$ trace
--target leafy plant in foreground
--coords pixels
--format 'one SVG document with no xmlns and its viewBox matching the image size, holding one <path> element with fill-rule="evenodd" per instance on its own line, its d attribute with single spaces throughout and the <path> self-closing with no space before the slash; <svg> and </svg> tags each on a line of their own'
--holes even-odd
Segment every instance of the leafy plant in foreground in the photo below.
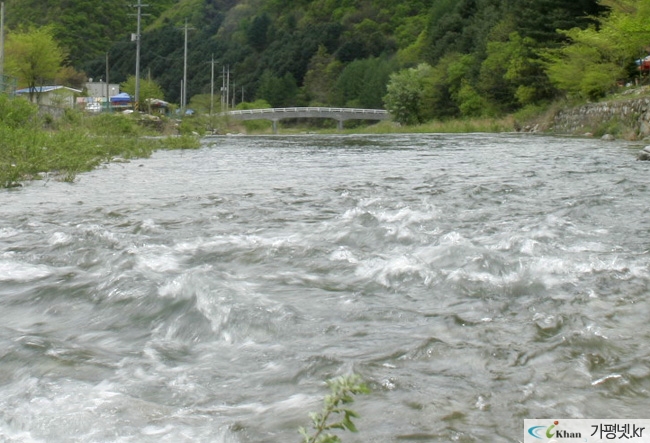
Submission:
<svg viewBox="0 0 650 443">
<path fill-rule="evenodd" d="M 335 429 L 346 430 L 353 432 L 357 432 L 356 427 L 352 421 L 352 418 L 358 418 L 358 414 L 354 411 L 349 409 L 349 405 L 354 402 L 354 395 L 361 394 L 365 394 L 370 392 L 369 388 L 364 384 L 359 376 L 355 374 L 352 374 L 328 380 L 327 383 L 332 393 L 325 397 L 322 411 L 319 413 L 310 413 L 313 431 L 311 435 L 305 428 L 301 427 L 299 431 L 303 437 L 302 443 L 340 443 L 342 439 L 328 431 Z"/>
</svg>

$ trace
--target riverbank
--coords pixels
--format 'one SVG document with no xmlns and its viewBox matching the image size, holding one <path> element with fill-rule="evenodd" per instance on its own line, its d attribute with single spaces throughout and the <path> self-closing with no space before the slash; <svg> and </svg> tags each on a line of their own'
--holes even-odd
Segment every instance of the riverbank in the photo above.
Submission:
<svg viewBox="0 0 650 443">
<path fill-rule="evenodd" d="M 37 108 L 23 100 L 12 100 L 6 97 L 0 97 L 0 187 L 10 188 L 20 186 L 24 181 L 55 177 L 59 180 L 72 182 L 78 173 L 91 170 L 107 162 L 147 157 L 159 149 L 192 149 L 200 147 L 199 137 L 194 136 L 179 136 L 156 120 L 120 114 L 105 114 L 89 116 L 73 111 L 66 111 L 62 117 L 57 119 L 39 114 Z"/>
<path fill-rule="evenodd" d="M 565 100 L 556 102 L 543 107 L 530 108 L 499 118 L 454 119 L 445 121 L 434 121 L 414 126 L 404 126 L 388 121 L 368 126 L 346 129 L 342 133 L 367 133 L 371 134 L 392 133 L 432 133 L 515 132 L 594 137 L 604 137 L 633 141 L 641 140 L 650 137 L 650 87 L 645 86 L 624 89 L 597 102 L 582 103 Z M 335 133 L 340 132 L 333 129 L 318 130 L 317 133 Z"/>
<path fill-rule="evenodd" d="M 541 107 L 530 108 L 499 118 L 470 118 L 433 121 L 418 125 L 408 126 L 389 121 L 366 125 L 355 124 L 342 130 L 337 129 L 334 124 L 316 127 L 294 122 L 280 125 L 280 134 L 298 134 L 305 133 L 328 134 L 381 134 L 404 133 L 470 133 L 483 132 L 488 133 L 511 132 L 536 133 L 573 136 L 603 137 L 633 141 L 641 140 L 650 137 L 650 89 L 646 87 L 626 89 L 620 93 L 609 96 L 598 102 L 592 103 L 582 103 L 566 101 L 560 101 Z M 272 134 L 270 124 L 251 126 L 233 122 L 221 122 L 225 133 L 240 133 L 252 135 Z"/>
<path fill-rule="evenodd" d="M 642 87 L 626 88 L 615 94 L 610 95 L 597 102 L 580 103 L 567 101 L 557 102 L 538 113 L 519 119 L 517 130 L 523 132 L 537 132 L 561 135 L 596 137 L 602 137 L 632 141 L 644 140 L 650 136 L 650 89 L 647 85 Z"/>
<path fill-rule="evenodd" d="M 590 103 L 574 103 L 567 101 L 557 102 L 547 106 L 526 110 L 497 119 L 460 119 L 445 121 L 436 121 L 416 126 L 403 127 L 391 122 L 384 122 L 363 128 L 358 132 L 371 133 L 455 133 L 480 132 L 517 132 L 590 137 L 617 139 L 632 141 L 642 140 L 650 137 L 650 87 L 628 88 L 621 93 L 609 96 L 598 102 Z"/>
<path fill-rule="evenodd" d="M 174 120 L 142 115 L 103 114 L 90 116 L 79 112 L 67 111 L 59 118 L 39 114 L 36 107 L 22 100 L 11 100 L 6 97 L 0 98 L 0 187 L 17 187 L 24 181 L 54 177 L 59 180 L 72 182 L 78 173 L 91 170 L 106 162 L 148 157 L 158 149 L 194 149 L 200 146 L 200 136 L 215 132 L 224 133 L 271 134 L 270 122 L 251 122 L 247 125 L 199 116 L 183 119 L 179 124 Z M 303 124 L 281 127 L 281 134 L 319 133 L 324 134 L 458 133 L 479 133 L 519 132 L 594 137 L 604 137 L 634 141 L 650 137 L 650 91 L 647 87 L 629 89 L 596 103 L 580 103 L 558 102 L 544 108 L 531 109 L 496 119 L 481 118 L 435 121 L 415 126 L 403 126 L 391 121 L 365 126 L 357 126 L 340 131 L 333 127 L 315 128 Z"/>
</svg>

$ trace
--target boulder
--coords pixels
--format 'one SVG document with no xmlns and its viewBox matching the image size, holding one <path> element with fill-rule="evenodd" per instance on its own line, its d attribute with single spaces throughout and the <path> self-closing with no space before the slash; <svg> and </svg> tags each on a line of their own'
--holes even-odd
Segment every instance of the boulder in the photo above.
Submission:
<svg viewBox="0 0 650 443">
<path fill-rule="evenodd" d="M 650 146 L 647 146 L 642 149 L 639 152 L 637 156 L 637 160 L 648 161 L 650 161 Z"/>
</svg>

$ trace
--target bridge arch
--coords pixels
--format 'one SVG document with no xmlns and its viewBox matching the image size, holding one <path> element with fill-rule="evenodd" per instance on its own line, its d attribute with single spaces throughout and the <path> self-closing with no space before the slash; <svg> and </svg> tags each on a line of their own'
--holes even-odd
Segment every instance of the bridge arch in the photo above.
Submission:
<svg viewBox="0 0 650 443">
<path fill-rule="evenodd" d="M 390 115 L 387 110 L 378 109 L 341 108 L 321 107 L 292 107 L 290 108 L 273 108 L 229 111 L 219 114 L 237 120 L 243 120 L 241 121 L 264 119 L 272 121 L 273 125 L 273 133 L 277 133 L 277 122 L 283 119 L 308 118 L 327 118 L 336 120 L 338 129 L 342 131 L 345 120 L 386 120 L 390 119 Z"/>
</svg>

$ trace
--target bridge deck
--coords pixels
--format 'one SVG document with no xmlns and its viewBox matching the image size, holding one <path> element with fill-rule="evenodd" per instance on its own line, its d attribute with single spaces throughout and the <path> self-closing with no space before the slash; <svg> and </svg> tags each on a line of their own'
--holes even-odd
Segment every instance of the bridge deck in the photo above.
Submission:
<svg viewBox="0 0 650 443">
<path fill-rule="evenodd" d="M 390 117 L 387 111 L 382 109 L 335 108 L 327 107 L 291 107 L 289 108 L 274 108 L 242 110 L 229 111 L 221 114 L 240 120 L 265 119 L 275 121 L 288 118 L 330 118 L 341 121 L 354 119 L 371 120 L 385 120 Z"/>
<path fill-rule="evenodd" d="M 343 129 L 343 122 L 347 120 L 386 120 L 390 118 L 389 114 L 386 110 L 377 109 L 342 108 L 320 107 L 293 107 L 289 108 L 272 108 L 228 111 L 220 114 L 237 120 L 251 120 L 264 119 L 273 121 L 273 132 L 277 133 L 278 121 L 291 118 L 329 118 L 337 121 L 337 125 L 339 130 Z"/>
</svg>

